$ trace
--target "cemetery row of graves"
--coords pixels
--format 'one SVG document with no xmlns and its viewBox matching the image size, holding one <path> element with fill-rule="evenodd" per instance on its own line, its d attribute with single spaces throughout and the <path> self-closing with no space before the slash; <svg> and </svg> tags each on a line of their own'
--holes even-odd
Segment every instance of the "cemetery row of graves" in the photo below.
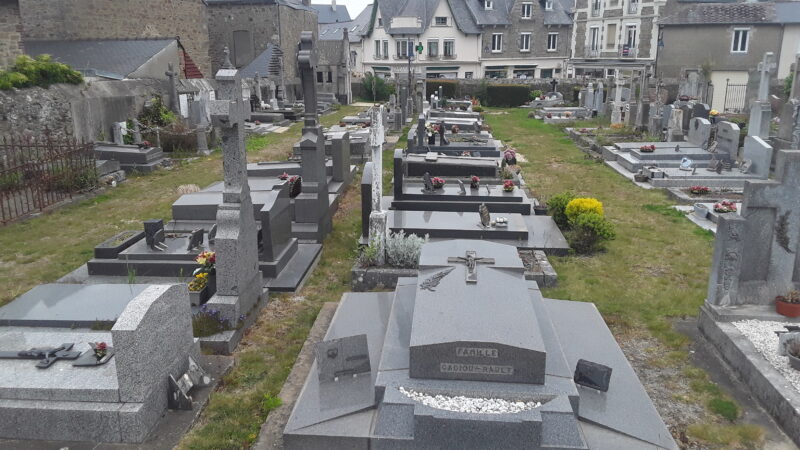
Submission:
<svg viewBox="0 0 800 450">
<path fill-rule="evenodd" d="M 281 121 L 302 120 L 283 133 L 260 134 L 258 118 L 277 115 L 283 106 L 271 97 L 268 108 L 247 104 L 240 73 L 227 62 L 216 75 L 217 96 L 192 105 L 222 137 L 219 156 L 198 144 L 199 159 L 123 183 L 117 190 L 35 219 L 0 229 L 0 240 L 19 250 L 12 261 L 3 261 L 4 279 L 16 287 L 0 310 L 0 414 L 0 445 L 59 445 L 73 441 L 184 448 L 669 448 L 707 446 L 747 447 L 798 442 L 798 379 L 792 361 L 800 334 L 793 325 L 800 231 L 791 216 L 797 197 L 798 150 L 774 151 L 755 125 L 770 112 L 756 105 L 742 153 L 737 128 L 697 101 L 682 100 L 670 105 L 645 103 L 646 80 L 618 80 L 607 99 L 589 83 L 578 107 L 564 107 L 555 92 L 523 109 L 476 111 L 476 100 L 445 98 L 441 89 L 426 99 L 423 80 L 408 80 L 387 103 L 320 119 L 329 106 L 315 95 L 316 50 L 310 33 L 303 33 L 298 55 L 304 95 L 302 110 L 286 107 Z M 690 357 L 698 343 L 672 326 L 678 318 L 698 316 L 697 326 L 712 356 L 737 372 L 726 384 L 749 392 L 755 400 L 740 404 Z M 675 199 L 689 199 L 699 183 L 718 194 L 738 194 L 741 201 L 691 207 L 690 217 L 715 223 L 717 238 L 686 220 Z M 133 123 L 133 145 L 116 136 L 106 151 L 148 159 L 161 150 L 142 141 Z M 602 127 L 664 136 L 657 140 L 617 143 Z M 23 259 L 28 241 L 39 258 Z M 568 137 L 587 147 L 580 152 Z"/>
</svg>

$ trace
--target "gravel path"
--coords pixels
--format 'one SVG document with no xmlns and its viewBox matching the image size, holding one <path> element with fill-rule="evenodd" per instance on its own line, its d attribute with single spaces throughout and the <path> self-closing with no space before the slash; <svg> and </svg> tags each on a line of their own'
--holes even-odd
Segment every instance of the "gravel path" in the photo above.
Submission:
<svg viewBox="0 0 800 450">
<path fill-rule="evenodd" d="M 750 340 L 761 355 L 774 367 L 800 392 L 800 372 L 790 367 L 788 357 L 779 355 L 778 352 L 778 345 L 779 339 L 774 331 L 785 330 L 784 325 L 797 325 L 795 324 L 772 321 L 749 320 L 744 320 L 732 323 L 742 334 Z"/>
</svg>

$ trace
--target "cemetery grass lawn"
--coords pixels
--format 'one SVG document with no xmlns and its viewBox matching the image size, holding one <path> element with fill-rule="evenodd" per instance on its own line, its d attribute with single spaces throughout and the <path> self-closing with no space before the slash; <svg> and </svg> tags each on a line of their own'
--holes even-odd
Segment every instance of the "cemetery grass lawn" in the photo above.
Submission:
<svg viewBox="0 0 800 450">
<path fill-rule="evenodd" d="M 690 418 L 681 419 L 683 431 L 701 441 L 730 446 L 758 444 L 763 438 L 763 430 L 750 424 L 730 425 L 740 412 L 736 403 L 708 378 L 708 374 L 690 365 L 688 349 L 690 338 L 674 330 L 671 320 L 696 316 L 705 298 L 713 248 L 713 235 L 700 229 L 670 207 L 674 202 L 661 190 L 646 190 L 637 187 L 603 164 L 580 150 L 561 129 L 527 117 L 527 111 L 519 108 L 508 110 L 491 109 L 484 115 L 495 136 L 524 155 L 528 162 L 520 163 L 525 180 L 535 196 L 544 200 L 569 189 L 583 197 L 595 197 L 603 203 L 606 216 L 614 225 L 618 237 L 608 243 L 606 251 L 589 257 L 582 256 L 550 257 L 551 262 L 558 273 L 558 287 L 543 290 L 545 297 L 594 302 L 618 339 L 649 339 L 658 349 L 650 354 L 646 365 L 669 368 L 678 373 L 674 380 L 688 385 L 684 393 L 677 387 L 669 401 L 701 404 L 714 413 L 700 419 L 705 422 L 693 425 Z"/>
<path fill-rule="evenodd" d="M 38 284 L 52 282 L 72 271 L 92 258 L 94 246 L 117 233 L 126 230 L 142 230 L 142 220 L 157 218 L 168 220 L 171 216 L 171 205 L 179 196 L 176 190 L 179 185 L 194 184 L 203 187 L 222 179 L 221 153 L 217 151 L 207 157 L 176 161 L 174 167 L 147 175 L 130 175 L 129 180 L 114 188 L 110 188 L 93 197 L 28 220 L 0 227 L 0 266 L 0 307 Z M 284 159 L 290 155 L 292 146 L 299 138 L 303 122 L 293 123 L 287 132 L 248 139 L 249 160 Z M 359 107 L 345 106 L 338 111 L 321 118 L 322 123 L 327 126 L 338 122 L 341 117 L 360 111 Z"/>
</svg>

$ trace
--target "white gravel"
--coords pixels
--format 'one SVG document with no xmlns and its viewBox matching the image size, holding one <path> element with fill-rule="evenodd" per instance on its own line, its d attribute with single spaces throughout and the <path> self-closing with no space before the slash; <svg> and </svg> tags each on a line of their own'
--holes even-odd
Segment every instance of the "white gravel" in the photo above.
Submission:
<svg viewBox="0 0 800 450">
<path fill-rule="evenodd" d="M 800 372 L 792 368 L 789 364 L 788 357 L 779 355 L 778 352 L 778 345 L 779 339 L 774 331 L 785 330 L 784 325 L 792 325 L 791 323 L 787 323 L 772 321 L 750 320 L 743 320 L 732 323 L 744 336 L 748 338 L 767 361 L 771 364 L 792 384 L 796 390 L 800 391 Z"/>
<path fill-rule="evenodd" d="M 541 402 L 515 402 L 502 399 L 475 398 L 471 397 L 438 395 L 433 396 L 417 392 L 413 390 L 400 387 L 400 392 L 412 399 L 430 407 L 449 411 L 470 413 L 491 414 L 516 413 L 537 408 L 541 406 Z"/>
</svg>

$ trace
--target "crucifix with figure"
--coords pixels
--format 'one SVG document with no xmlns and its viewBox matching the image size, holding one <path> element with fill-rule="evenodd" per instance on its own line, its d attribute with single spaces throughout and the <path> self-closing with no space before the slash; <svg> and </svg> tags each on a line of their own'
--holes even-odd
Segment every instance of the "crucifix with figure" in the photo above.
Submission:
<svg viewBox="0 0 800 450">
<path fill-rule="evenodd" d="M 457 263 L 462 262 L 466 264 L 466 282 L 472 284 L 477 283 L 477 264 L 495 264 L 495 258 L 477 257 L 477 252 L 467 250 L 464 257 L 449 257 L 447 262 L 453 262 Z"/>
</svg>

